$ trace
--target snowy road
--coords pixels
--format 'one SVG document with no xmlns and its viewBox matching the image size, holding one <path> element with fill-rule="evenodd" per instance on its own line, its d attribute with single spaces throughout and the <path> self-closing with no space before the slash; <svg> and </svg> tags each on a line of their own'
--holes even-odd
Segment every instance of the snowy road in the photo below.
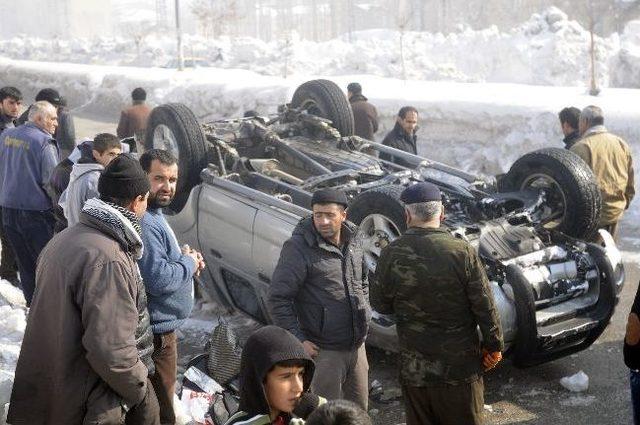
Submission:
<svg viewBox="0 0 640 425">
<path fill-rule="evenodd" d="M 516 369 L 508 360 L 486 377 L 485 403 L 489 406 L 485 413 L 487 424 L 538 424 L 561 423 L 565 425 L 600 424 L 604 425 L 630 423 L 631 419 L 627 371 L 623 363 L 621 346 L 627 317 L 640 277 L 640 242 L 635 238 L 639 233 L 640 225 L 627 218 L 622 225 L 620 246 L 623 251 L 627 274 L 627 281 L 611 323 L 599 340 L 589 349 L 566 358 L 528 369 Z M 403 423 L 402 401 L 394 395 L 397 388 L 394 357 L 370 348 L 370 379 L 380 381 L 390 400 L 384 403 L 372 402 L 374 423 L 378 425 Z M 190 319 L 182 333 L 180 348 L 180 362 L 183 366 L 193 355 L 203 350 L 207 332 L 212 328 L 216 314 L 201 312 L 196 318 Z M 115 121 L 98 121 L 88 116 L 76 117 L 76 133 L 80 136 L 91 136 L 104 131 L 115 132 Z M 562 377 L 572 375 L 582 370 L 590 377 L 590 388 L 584 393 L 571 393 L 562 387 L 559 382 Z M 242 334 L 255 327 L 251 321 L 235 315 L 232 320 Z"/>
</svg>

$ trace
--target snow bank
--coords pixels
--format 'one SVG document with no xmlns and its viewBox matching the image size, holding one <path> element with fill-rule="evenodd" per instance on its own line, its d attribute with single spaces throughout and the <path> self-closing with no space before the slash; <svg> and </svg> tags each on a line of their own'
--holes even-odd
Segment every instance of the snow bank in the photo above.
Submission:
<svg viewBox="0 0 640 425">
<path fill-rule="evenodd" d="M 25 305 L 25 301 L 20 290 L 14 287 L 8 282 L 4 280 L 0 282 L 0 424 L 4 424 L 14 378 L 14 374 L 26 325 Z"/>
<path fill-rule="evenodd" d="M 380 140 L 393 125 L 396 113 L 402 105 L 412 104 L 421 112 L 418 149 L 421 155 L 474 172 L 489 174 L 504 172 L 520 155 L 535 149 L 551 146 L 562 147 L 557 111 L 570 104 L 580 108 L 593 103 L 604 109 L 606 126 L 629 142 L 637 159 L 640 154 L 640 105 L 637 101 L 639 91 L 634 89 L 606 89 L 597 97 L 588 96 L 582 88 L 489 83 L 462 83 L 413 81 L 358 75 L 348 75 L 330 78 L 342 87 L 355 80 L 362 84 L 369 99 L 378 108 L 382 126 L 376 137 Z M 243 110 L 254 109 L 263 114 L 275 112 L 278 105 L 288 101 L 296 87 L 306 79 L 301 78 L 287 79 L 263 76 L 249 71 L 208 68 L 179 72 L 175 70 L 109 66 L 74 65 L 58 63 L 41 63 L 0 59 L 0 74 L 4 76 L 4 83 L 20 87 L 29 97 L 45 86 L 58 87 L 74 109 L 97 114 L 105 121 L 117 121 L 120 108 L 128 103 L 131 90 L 139 85 L 147 88 L 150 103 L 182 102 L 191 108 L 199 119 L 215 119 L 241 116 Z M 640 218 L 640 202 L 632 205 L 632 217 Z"/>
<path fill-rule="evenodd" d="M 540 85 L 571 86 L 586 86 L 590 77 L 589 52 L 589 32 L 559 9 L 552 6 L 511 30 L 501 31 L 495 26 L 480 30 L 461 28 L 458 32 L 447 34 L 423 32 L 407 32 L 402 35 L 405 61 L 403 66 L 400 56 L 400 33 L 392 30 L 371 30 L 352 33 L 351 43 L 344 37 L 322 42 L 314 42 L 293 38 L 268 43 L 249 37 L 222 38 L 211 40 L 184 35 L 185 55 L 206 58 L 217 68 L 244 69 L 271 76 L 292 76 L 366 74 L 375 76 L 421 80 L 468 82 L 505 82 Z M 139 50 L 130 38 L 105 38 L 62 40 L 19 37 L 0 41 L 0 55 L 15 59 L 109 65 L 162 66 L 175 57 L 175 40 L 172 35 L 149 36 L 142 43 Z M 625 32 L 622 50 L 620 38 L 617 34 L 606 38 L 596 37 L 597 68 L 600 84 L 606 86 L 611 82 L 614 86 L 639 87 L 640 56 L 636 51 L 638 44 L 635 39 L 637 24 L 632 23 Z"/>
</svg>

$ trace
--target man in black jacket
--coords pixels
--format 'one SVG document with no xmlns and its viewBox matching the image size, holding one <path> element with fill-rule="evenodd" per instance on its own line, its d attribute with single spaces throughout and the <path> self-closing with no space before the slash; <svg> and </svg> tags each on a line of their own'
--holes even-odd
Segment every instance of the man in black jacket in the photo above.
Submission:
<svg viewBox="0 0 640 425">
<path fill-rule="evenodd" d="M 416 133 L 418 128 L 418 112 L 416 108 L 412 106 L 404 106 L 399 110 L 395 126 L 387 135 L 384 139 L 382 143 L 387 146 L 391 147 L 416 155 L 417 153 L 417 137 Z M 384 160 L 391 161 L 397 164 L 410 167 L 411 166 L 399 158 L 391 156 L 387 154 L 381 153 L 380 158 Z"/>
<path fill-rule="evenodd" d="M 293 232 L 292 237 L 285 243 L 269 289 L 269 307 L 275 324 L 289 331 L 301 341 L 308 354 L 315 359 L 317 372 L 311 388 L 314 393 L 328 399 L 345 399 L 355 402 L 367 411 L 368 393 L 368 366 L 364 343 L 371 315 L 368 299 L 368 282 L 362 247 L 355 237 L 356 226 L 346 220 L 347 199 L 344 193 L 331 189 L 324 189 L 314 193 L 312 200 L 313 216 L 302 219 Z"/>
</svg>

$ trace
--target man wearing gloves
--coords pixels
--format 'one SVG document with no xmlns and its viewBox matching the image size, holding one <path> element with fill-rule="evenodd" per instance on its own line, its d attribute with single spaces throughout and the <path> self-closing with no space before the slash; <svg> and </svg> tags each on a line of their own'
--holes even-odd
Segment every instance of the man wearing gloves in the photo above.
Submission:
<svg viewBox="0 0 640 425">
<path fill-rule="evenodd" d="M 500 361 L 503 342 L 499 319 L 484 267 L 474 249 L 466 242 L 451 235 L 446 228 L 439 227 L 444 215 L 439 188 L 431 183 L 418 183 L 402 191 L 401 199 L 405 204 L 405 214 L 408 228 L 404 234 L 384 248 L 378 262 L 375 279 L 371 286 L 371 304 L 381 314 L 394 314 L 396 318 L 400 352 L 400 377 L 405 403 L 407 425 L 448 424 L 481 424 L 483 408 L 483 371 L 492 368 Z M 482 334 L 482 345 L 478 337 L 477 326 Z"/>
</svg>

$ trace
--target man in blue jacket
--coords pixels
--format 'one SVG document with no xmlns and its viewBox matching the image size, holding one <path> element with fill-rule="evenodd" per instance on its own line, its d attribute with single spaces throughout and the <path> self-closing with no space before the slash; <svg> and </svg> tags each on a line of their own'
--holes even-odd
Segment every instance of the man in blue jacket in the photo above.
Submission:
<svg viewBox="0 0 640 425">
<path fill-rule="evenodd" d="M 28 115 L 28 122 L 21 126 L 5 130 L 0 137 L 0 205 L 2 209 L 2 221 L 4 231 L 15 253 L 19 268 L 21 285 L 27 304 L 30 305 L 35 285 L 35 271 L 37 258 L 43 248 L 53 236 L 54 220 L 52 203 L 46 187 L 52 172 L 58 162 L 58 150 L 56 142 L 53 138 L 57 125 L 57 112 L 55 107 L 46 101 L 40 101 L 33 104 Z"/>
<path fill-rule="evenodd" d="M 160 406 L 160 418 L 162 424 L 175 424 L 175 414 L 173 408 L 173 399 L 177 370 L 177 344 L 175 331 L 190 314 L 193 306 L 193 276 L 198 274 L 204 267 L 204 262 L 200 253 L 185 246 L 181 249 L 175 235 L 164 217 L 161 209 L 169 205 L 175 196 L 178 173 L 177 160 L 166 150 L 154 149 L 144 153 L 140 159 L 142 167 L 148 175 L 151 187 L 146 214 L 142 217 L 142 238 L 144 246 L 144 253 L 139 261 L 139 265 L 147 293 L 148 305 L 154 337 L 154 351 L 152 356 L 155 366 L 155 375 L 151 378 Z"/>
</svg>

